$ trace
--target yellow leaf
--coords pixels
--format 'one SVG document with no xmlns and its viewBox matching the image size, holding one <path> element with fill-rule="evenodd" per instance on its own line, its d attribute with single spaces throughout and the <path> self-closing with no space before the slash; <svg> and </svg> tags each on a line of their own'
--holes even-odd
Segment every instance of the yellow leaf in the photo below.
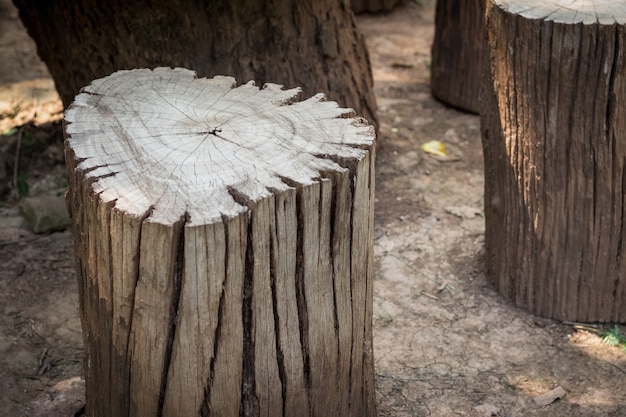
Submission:
<svg viewBox="0 0 626 417">
<path fill-rule="evenodd" d="M 441 141 L 433 140 L 422 144 L 421 148 L 424 152 L 435 155 L 445 157 L 447 153 L 445 145 Z"/>
</svg>

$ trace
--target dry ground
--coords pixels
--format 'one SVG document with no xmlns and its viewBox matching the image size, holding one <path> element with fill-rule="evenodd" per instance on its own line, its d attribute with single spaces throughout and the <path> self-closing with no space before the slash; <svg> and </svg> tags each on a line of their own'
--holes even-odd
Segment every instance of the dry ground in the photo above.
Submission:
<svg viewBox="0 0 626 417">
<path fill-rule="evenodd" d="M 599 337 L 558 322 L 536 317 L 509 306 L 486 281 L 482 260 L 484 220 L 482 214 L 483 169 L 478 117 L 452 110 L 433 100 L 429 92 L 430 47 L 433 37 L 434 4 L 432 0 L 421 7 L 412 2 L 386 16 L 362 16 L 357 19 L 368 41 L 372 59 L 381 126 L 378 144 L 375 249 L 376 258 L 374 330 L 379 416 L 553 416 L 626 416 L 626 353 L 602 344 Z M 17 134 L 0 136 L 0 192 L 4 193 L 0 203 L 0 416 L 71 415 L 80 408 L 80 384 L 74 384 L 62 402 L 52 389 L 53 384 L 81 375 L 82 352 L 71 236 L 69 232 L 40 236 L 25 230 L 18 215 L 16 197 L 6 190 L 13 188 Z M 0 131 L 32 121 L 39 123 L 57 119 L 61 109 L 45 67 L 36 58 L 34 46 L 24 32 L 9 0 L 0 0 Z M 38 127 L 28 124 L 22 131 L 18 170 L 33 194 L 56 192 L 63 181 L 59 122 Z M 423 153 L 419 145 L 434 138 L 445 142 L 451 156 L 445 162 Z M 565 391 L 564 397 L 547 405 L 537 405 L 533 398 L 559 387 Z M 55 397 L 66 413 L 41 413 L 42 404 Z"/>
</svg>

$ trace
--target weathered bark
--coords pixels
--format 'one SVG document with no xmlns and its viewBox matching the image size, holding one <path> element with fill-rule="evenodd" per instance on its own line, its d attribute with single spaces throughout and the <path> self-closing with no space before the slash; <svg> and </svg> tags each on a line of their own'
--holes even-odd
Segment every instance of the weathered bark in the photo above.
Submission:
<svg viewBox="0 0 626 417">
<path fill-rule="evenodd" d="M 291 87 L 301 87 L 307 96 L 322 92 L 332 99 L 355 109 L 358 114 L 374 123 L 376 107 L 369 59 L 364 39 L 357 29 L 347 2 L 336 0 L 299 1 L 289 0 L 246 0 L 195 2 L 187 0 L 172 1 L 164 0 L 103 1 L 89 0 L 66 1 L 14 0 L 21 18 L 37 45 L 39 55 L 48 66 L 64 104 L 69 105 L 80 89 L 96 79 L 121 69 L 148 68 L 163 66 L 191 68 L 201 76 L 230 75 L 241 81 L 255 80 L 260 84 L 271 82 Z"/>
<path fill-rule="evenodd" d="M 431 75 L 431 91 L 435 98 L 451 106 L 473 113 L 479 113 L 479 98 L 485 55 L 485 0 L 438 0 L 436 6 L 435 35 L 432 50 Z"/>
<path fill-rule="evenodd" d="M 375 13 L 386 12 L 390 11 L 397 6 L 407 1 L 405 0 L 350 0 L 350 5 L 354 13 L 358 14 L 365 13 Z"/>
<path fill-rule="evenodd" d="M 197 79 L 188 69 L 120 71 L 87 86 L 65 113 L 66 157 L 70 187 L 68 205 L 73 220 L 86 360 L 87 415 L 96 417 L 147 416 L 376 416 L 372 340 L 374 129 L 321 95 L 295 102 L 299 89 L 283 90 L 271 83 L 260 90 L 251 83 L 235 88 L 234 78 Z"/>
<path fill-rule="evenodd" d="M 626 9 L 622 6 L 590 1 L 563 8 L 555 2 L 519 0 L 511 1 L 490 0 L 487 7 L 487 27 L 489 50 L 489 69 L 486 73 L 481 110 L 481 118 L 485 164 L 485 197 L 487 274 L 501 294 L 514 301 L 516 305 L 542 316 L 571 321 L 626 321 L 626 257 L 623 250 L 626 233 L 626 74 Z"/>
</svg>

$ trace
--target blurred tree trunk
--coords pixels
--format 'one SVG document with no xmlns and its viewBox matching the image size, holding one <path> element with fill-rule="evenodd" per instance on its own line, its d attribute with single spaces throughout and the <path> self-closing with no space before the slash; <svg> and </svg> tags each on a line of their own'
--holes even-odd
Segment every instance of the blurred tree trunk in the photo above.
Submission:
<svg viewBox="0 0 626 417">
<path fill-rule="evenodd" d="M 369 57 L 363 37 L 357 29 L 348 1 L 336 0 L 296 1 L 292 0 L 243 0 L 194 2 L 189 0 L 75 1 L 13 0 L 20 12 L 20 17 L 37 45 L 39 55 L 49 68 L 64 104 L 68 106 L 82 87 L 99 78 L 121 69 L 164 66 L 183 67 L 196 71 L 201 78 L 219 75 L 233 75 L 240 84 L 254 79 L 259 86 L 267 82 L 282 84 L 289 88 L 301 86 L 306 97 L 321 92 L 342 106 L 355 108 L 357 114 L 376 124 L 376 108 Z"/>
<path fill-rule="evenodd" d="M 351 7 L 354 13 L 358 14 L 363 13 L 372 13 L 387 12 L 391 10 L 400 4 L 406 2 L 406 0 L 350 0 Z"/>
<path fill-rule="evenodd" d="M 432 93 L 435 98 L 449 105 L 474 113 L 478 113 L 479 107 L 478 99 L 481 85 L 484 58 L 486 45 L 484 16 L 485 12 L 485 0 L 438 0 L 436 7 L 435 36 L 432 49 L 431 80 Z"/>
</svg>

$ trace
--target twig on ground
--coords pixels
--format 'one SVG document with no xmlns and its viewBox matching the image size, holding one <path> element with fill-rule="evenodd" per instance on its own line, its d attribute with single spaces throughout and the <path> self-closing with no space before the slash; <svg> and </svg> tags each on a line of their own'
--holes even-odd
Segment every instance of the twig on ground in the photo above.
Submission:
<svg viewBox="0 0 626 417">
<path fill-rule="evenodd" d="M 16 145 L 15 158 L 13 174 L 13 184 L 15 192 L 17 192 L 19 197 L 18 179 L 19 163 L 20 152 L 21 148 L 21 143 L 23 130 L 23 126 L 19 126 L 17 134 L 17 141 Z"/>
</svg>

